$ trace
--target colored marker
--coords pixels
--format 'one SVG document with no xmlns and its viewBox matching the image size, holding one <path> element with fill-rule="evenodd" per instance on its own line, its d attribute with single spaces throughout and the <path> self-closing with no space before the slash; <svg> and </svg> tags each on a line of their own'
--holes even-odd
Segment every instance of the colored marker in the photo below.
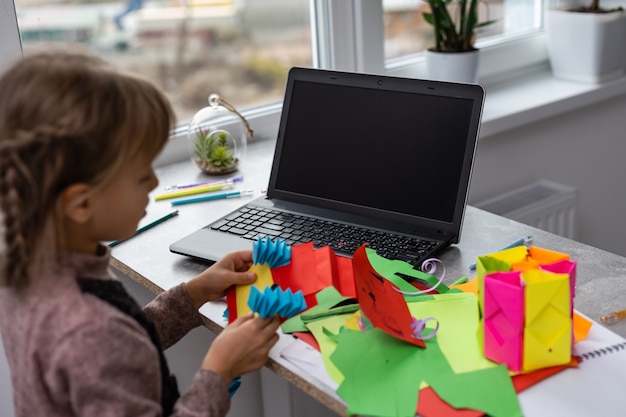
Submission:
<svg viewBox="0 0 626 417">
<path fill-rule="evenodd" d="M 247 189 L 245 190 L 228 192 L 192 198 L 189 199 L 177 200 L 171 202 L 172 206 L 186 204 L 216 200 L 230 198 L 234 198 L 247 195 L 253 195 L 253 189 Z"/>
<path fill-rule="evenodd" d="M 524 237 L 519 239 L 511 243 L 500 249 L 500 250 L 504 250 L 519 246 L 525 245 L 533 242 L 533 237 L 531 236 L 526 236 Z M 476 263 L 474 263 L 469 266 L 470 271 L 471 270 L 475 270 L 476 268 Z"/>
<path fill-rule="evenodd" d="M 113 247 L 145 231 L 150 229 L 159 224 L 178 215 L 178 210 L 176 210 L 140 228 L 136 231 L 134 235 L 126 239 L 111 242 L 107 245 L 110 247 Z"/>
<path fill-rule="evenodd" d="M 233 188 L 233 181 L 228 180 L 217 183 L 196 186 L 194 187 L 183 188 L 156 195 L 155 198 L 156 201 L 167 199 L 176 198 L 191 195 L 222 190 Z"/>
<path fill-rule="evenodd" d="M 180 189 L 189 188 L 205 185 L 208 185 L 225 182 L 226 181 L 239 182 L 243 182 L 243 176 L 236 176 L 231 178 L 215 180 L 208 181 L 189 184 L 177 185 L 171 185 L 164 188 L 168 191 Z"/>
</svg>

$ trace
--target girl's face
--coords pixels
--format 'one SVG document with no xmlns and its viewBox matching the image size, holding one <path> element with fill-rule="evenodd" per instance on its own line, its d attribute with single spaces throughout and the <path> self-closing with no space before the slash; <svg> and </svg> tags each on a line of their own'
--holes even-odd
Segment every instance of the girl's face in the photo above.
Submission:
<svg viewBox="0 0 626 417">
<path fill-rule="evenodd" d="M 152 160 L 146 160 L 140 159 L 126 163 L 104 187 L 94 189 L 89 193 L 88 202 L 84 206 L 89 208 L 83 211 L 87 213 L 80 222 L 66 222 L 66 250 L 88 253 L 94 253 L 99 243 L 109 241 L 124 239 L 133 236 L 141 219 L 146 213 L 146 207 L 149 202 L 149 193 L 157 186 L 159 182 L 152 168 Z"/>
<path fill-rule="evenodd" d="M 126 164 L 107 185 L 92 196 L 93 206 L 93 214 L 88 228 L 89 234 L 89 240 L 95 243 L 103 241 L 109 241 L 118 240 L 130 237 L 136 232 L 139 221 L 146 213 L 145 209 L 149 202 L 149 193 L 159 184 L 151 164 L 152 160 L 141 160 Z"/>
</svg>

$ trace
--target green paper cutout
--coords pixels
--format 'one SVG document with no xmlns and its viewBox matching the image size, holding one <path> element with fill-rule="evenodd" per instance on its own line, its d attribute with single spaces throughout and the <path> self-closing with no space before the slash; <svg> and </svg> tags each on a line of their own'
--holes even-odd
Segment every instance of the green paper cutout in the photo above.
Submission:
<svg viewBox="0 0 626 417">
<path fill-rule="evenodd" d="M 456 408 L 467 408 L 475 410 L 480 410 L 492 417 L 522 417 L 523 415 L 512 381 L 505 365 L 499 365 L 492 368 L 458 374 L 452 377 L 444 375 L 430 375 L 428 379 L 429 384 L 439 396 L 444 401 Z"/>
<path fill-rule="evenodd" d="M 352 414 L 387 417 L 413 417 L 416 410 L 419 386 L 421 382 L 418 371 L 420 356 L 414 353 L 428 352 L 429 348 L 421 349 L 389 335 L 378 329 L 362 332 L 347 329 L 339 334 L 339 342 L 330 358 L 345 377 L 336 392 L 348 403 L 348 414 Z"/>
<path fill-rule="evenodd" d="M 319 291 L 316 295 L 317 305 L 305 311 L 305 314 L 310 314 L 325 313 L 333 307 L 342 302 L 350 299 L 351 298 L 342 296 L 335 287 L 330 286 Z M 281 329 L 283 333 L 306 332 L 308 330 L 302 318 L 302 313 L 284 321 L 281 325 Z M 330 314 L 341 314 L 342 312 L 338 311 L 335 313 Z"/>
<path fill-rule="evenodd" d="M 395 273 L 398 273 L 416 278 L 428 282 L 431 287 L 438 282 L 438 278 L 416 269 L 408 263 L 400 260 L 390 260 L 377 255 L 374 249 L 366 248 L 367 257 L 372 267 L 382 276 L 386 278 L 390 281 L 402 291 L 411 292 L 420 291 Z M 437 291 L 441 293 L 445 293 L 452 290 L 442 283 L 437 286 Z M 411 295 L 405 295 L 407 301 L 413 299 Z M 419 296 L 424 298 L 424 295 Z M 455 292 L 460 290 L 454 290 Z"/>
</svg>

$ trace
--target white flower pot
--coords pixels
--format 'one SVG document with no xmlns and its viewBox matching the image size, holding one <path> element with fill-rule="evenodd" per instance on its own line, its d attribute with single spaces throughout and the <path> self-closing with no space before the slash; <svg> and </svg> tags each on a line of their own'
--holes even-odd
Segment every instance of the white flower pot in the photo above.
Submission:
<svg viewBox="0 0 626 417">
<path fill-rule="evenodd" d="M 479 50 L 464 52 L 439 52 L 427 50 L 425 52 L 428 78 L 433 80 L 458 82 L 465 83 L 477 83 L 477 77 L 479 58 Z"/>
<path fill-rule="evenodd" d="M 624 72 L 624 57 L 626 33 L 626 16 L 623 12 L 601 13 L 585 13 L 554 9 L 547 11 L 546 20 L 546 29 L 548 49 L 553 75 L 558 78 L 589 83 L 600 83 L 623 76 Z"/>
</svg>

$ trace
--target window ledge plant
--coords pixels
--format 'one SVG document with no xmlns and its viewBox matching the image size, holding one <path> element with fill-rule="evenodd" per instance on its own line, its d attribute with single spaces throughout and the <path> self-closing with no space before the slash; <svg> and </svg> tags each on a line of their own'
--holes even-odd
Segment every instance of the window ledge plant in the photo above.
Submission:
<svg viewBox="0 0 626 417">
<path fill-rule="evenodd" d="M 438 52 L 466 52 L 475 50 L 476 29 L 484 27 L 493 23 L 493 19 L 482 22 L 478 22 L 478 0 L 428 0 L 431 11 L 423 13 L 424 18 L 426 22 L 433 26 L 434 32 L 435 45 L 431 50 Z"/>
</svg>

